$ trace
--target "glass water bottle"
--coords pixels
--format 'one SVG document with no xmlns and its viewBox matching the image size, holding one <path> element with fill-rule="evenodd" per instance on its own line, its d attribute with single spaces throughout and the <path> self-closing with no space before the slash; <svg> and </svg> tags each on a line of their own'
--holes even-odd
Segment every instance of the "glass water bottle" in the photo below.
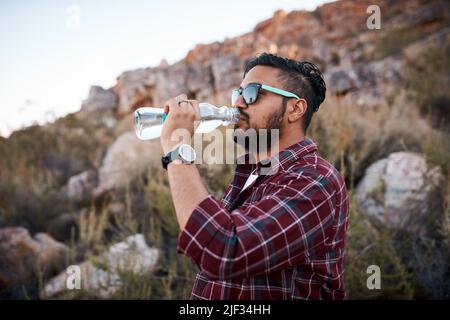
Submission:
<svg viewBox="0 0 450 320">
<path fill-rule="evenodd" d="M 142 140 L 148 140 L 160 137 L 163 123 L 167 116 L 162 108 L 142 107 L 135 110 L 134 114 L 135 128 L 137 137 Z M 237 122 L 239 118 L 239 113 L 237 109 L 224 106 L 220 107 L 217 107 L 209 103 L 199 103 L 201 122 L 195 133 L 207 133 L 212 131 L 221 125 L 229 125 Z"/>
</svg>

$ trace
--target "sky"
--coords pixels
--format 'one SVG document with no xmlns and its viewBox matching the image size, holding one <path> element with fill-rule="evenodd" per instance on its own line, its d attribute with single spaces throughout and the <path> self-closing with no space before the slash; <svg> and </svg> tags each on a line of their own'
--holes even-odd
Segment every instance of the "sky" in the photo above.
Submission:
<svg viewBox="0 0 450 320">
<path fill-rule="evenodd" d="M 49 0 L 0 0 L 0 135 L 7 136 L 14 130 L 35 123 L 41 124 L 80 109 L 82 100 L 86 98 L 91 85 L 99 85 L 105 88 L 113 86 L 117 78 L 123 71 L 158 65 L 164 58 L 170 64 L 180 60 L 197 44 L 224 40 L 251 31 L 256 24 L 272 16 L 277 9 L 292 10 L 314 10 L 316 6 L 329 1 L 319 0 L 234 0 L 220 1 L 192 0 L 188 1 L 174 0 L 155 1 L 131 0 L 61 1 Z"/>
</svg>

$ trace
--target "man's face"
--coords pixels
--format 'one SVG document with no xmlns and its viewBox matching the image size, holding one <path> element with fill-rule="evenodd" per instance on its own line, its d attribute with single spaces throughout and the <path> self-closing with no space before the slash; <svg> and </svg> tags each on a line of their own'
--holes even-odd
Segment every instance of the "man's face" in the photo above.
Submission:
<svg viewBox="0 0 450 320">
<path fill-rule="evenodd" d="M 249 145 L 249 139 L 243 139 L 243 137 L 247 137 L 251 135 L 257 134 L 257 152 L 263 151 L 261 148 L 259 129 L 267 129 L 267 147 L 262 146 L 263 149 L 270 149 L 273 130 L 278 130 L 279 139 L 281 138 L 283 125 L 283 119 L 285 108 L 283 104 L 283 97 L 274 93 L 263 90 L 260 90 L 258 98 L 255 103 L 248 105 L 244 102 L 242 95 L 237 99 L 235 106 L 239 109 L 241 115 L 240 120 L 235 126 L 234 141 L 243 145 L 248 152 L 251 148 Z M 276 68 L 267 66 L 256 66 L 247 73 L 240 85 L 241 88 L 245 88 L 249 83 L 259 83 L 278 88 L 283 88 L 278 77 L 280 70 Z"/>
</svg>

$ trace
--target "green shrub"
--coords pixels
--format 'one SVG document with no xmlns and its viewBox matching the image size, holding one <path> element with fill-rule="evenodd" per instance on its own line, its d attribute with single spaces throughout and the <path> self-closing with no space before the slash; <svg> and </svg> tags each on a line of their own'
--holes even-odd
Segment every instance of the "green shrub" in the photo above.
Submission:
<svg viewBox="0 0 450 320">
<path fill-rule="evenodd" d="M 448 88 L 450 81 L 450 40 L 448 40 L 442 45 L 437 46 L 431 45 L 426 47 L 417 54 L 408 66 L 406 70 L 406 78 L 412 95 L 420 107 L 422 114 L 429 116 L 432 125 L 439 128 L 449 130 L 450 126 L 450 93 Z"/>
<path fill-rule="evenodd" d="M 354 192 L 350 192 L 351 198 L 349 228 L 347 236 L 347 257 L 345 275 L 345 282 L 349 299 L 412 299 L 414 296 L 414 289 L 413 276 L 402 261 L 400 256 L 394 246 L 392 236 L 392 232 L 386 228 L 379 230 L 373 226 L 361 211 L 353 193 Z M 381 275 L 381 289 L 368 289 L 366 282 L 370 274 L 367 273 L 367 268 L 372 265 L 376 265 L 380 267 Z"/>
<path fill-rule="evenodd" d="M 374 59 L 381 59 L 393 54 L 399 53 L 401 50 L 409 44 L 419 39 L 421 39 L 449 25 L 449 21 L 438 21 L 436 22 L 427 22 L 410 26 L 392 29 L 388 29 L 382 33 L 377 40 L 375 46 Z"/>
</svg>

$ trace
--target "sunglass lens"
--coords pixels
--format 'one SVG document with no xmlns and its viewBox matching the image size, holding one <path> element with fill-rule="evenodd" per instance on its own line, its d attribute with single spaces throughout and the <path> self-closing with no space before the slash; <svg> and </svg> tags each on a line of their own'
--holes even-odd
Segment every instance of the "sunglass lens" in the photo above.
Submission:
<svg viewBox="0 0 450 320">
<path fill-rule="evenodd" d="M 231 100 L 231 104 L 233 107 L 236 103 L 240 94 L 240 90 L 239 89 L 235 89 L 232 91 Z"/>
<path fill-rule="evenodd" d="M 252 104 L 256 102 L 258 95 L 258 88 L 255 86 L 247 86 L 243 91 L 243 97 L 246 104 Z"/>
</svg>

